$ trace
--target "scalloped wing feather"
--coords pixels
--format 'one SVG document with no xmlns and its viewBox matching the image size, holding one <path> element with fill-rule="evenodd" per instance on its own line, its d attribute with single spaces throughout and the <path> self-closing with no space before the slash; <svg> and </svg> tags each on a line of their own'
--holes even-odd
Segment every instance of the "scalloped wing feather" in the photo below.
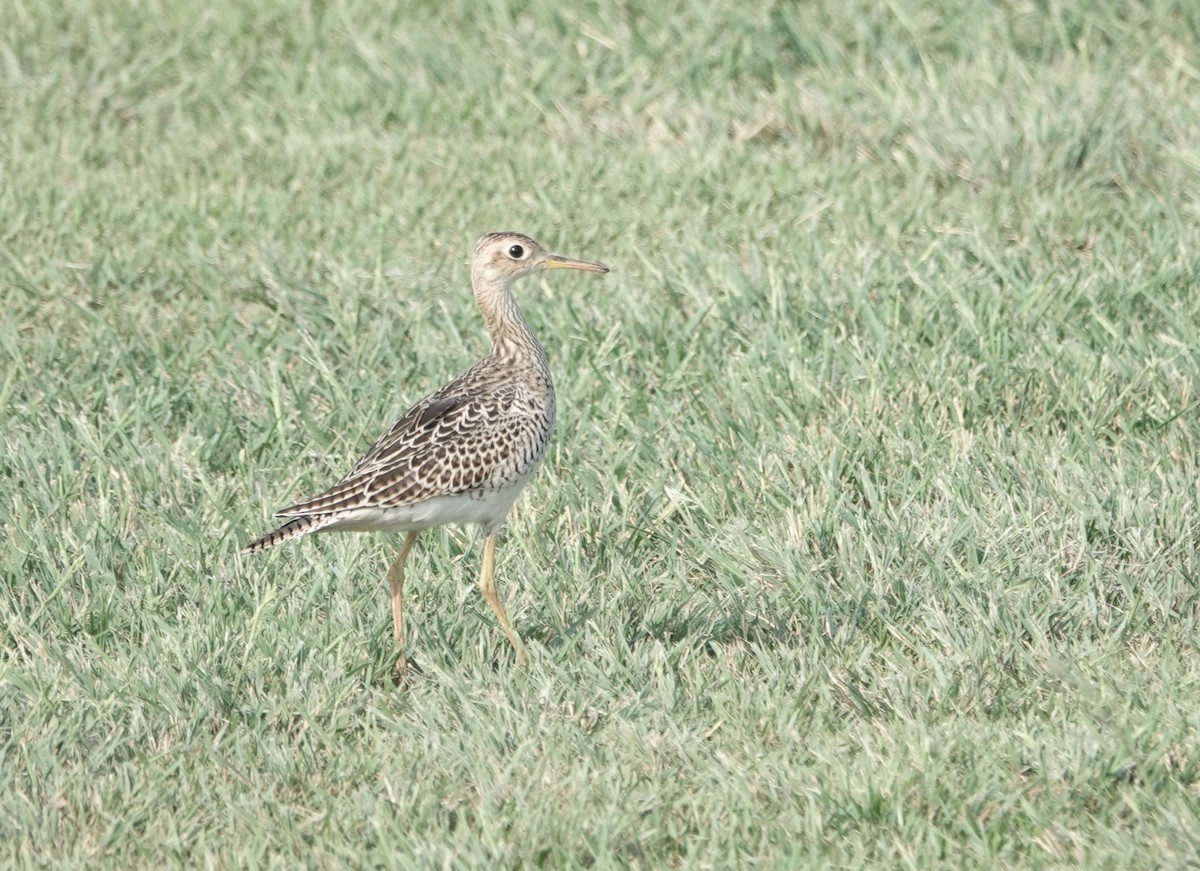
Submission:
<svg viewBox="0 0 1200 871">
<path fill-rule="evenodd" d="M 521 388 L 508 385 L 482 395 L 448 394 L 445 387 L 407 411 L 372 447 L 339 482 L 325 492 L 276 512 L 277 517 L 333 514 L 365 506 L 388 508 L 416 503 L 426 499 L 499 486 L 522 475 L 540 459 L 546 443 L 545 430 L 552 420 L 520 401 Z"/>
</svg>

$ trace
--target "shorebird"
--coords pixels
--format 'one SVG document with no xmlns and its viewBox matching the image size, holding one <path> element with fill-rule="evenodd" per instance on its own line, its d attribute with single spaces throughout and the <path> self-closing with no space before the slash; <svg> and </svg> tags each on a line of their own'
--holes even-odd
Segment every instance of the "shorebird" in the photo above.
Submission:
<svg viewBox="0 0 1200 871">
<path fill-rule="evenodd" d="M 527 235 L 509 232 L 485 234 L 475 245 L 471 263 L 471 284 L 491 340 L 491 351 L 462 374 L 408 409 L 339 482 L 324 492 L 279 511 L 275 516 L 288 519 L 283 525 L 246 546 L 242 552 L 248 555 L 310 533 L 330 531 L 398 531 L 408 533 L 388 572 L 394 635 L 399 652 L 397 671 L 405 669 L 403 601 L 406 562 L 420 531 L 445 524 L 479 524 L 484 534 L 482 565 L 477 584 L 523 666 L 528 655 L 497 593 L 494 576 L 496 537 L 517 497 L 544 457 L 552 434 L 556 410 L 555 392 L 546 354 L 515 303 L 510 286 L 518 279 L 552 268 L 608 273 L 604 264 L 552 255 Z"/>
</svg>

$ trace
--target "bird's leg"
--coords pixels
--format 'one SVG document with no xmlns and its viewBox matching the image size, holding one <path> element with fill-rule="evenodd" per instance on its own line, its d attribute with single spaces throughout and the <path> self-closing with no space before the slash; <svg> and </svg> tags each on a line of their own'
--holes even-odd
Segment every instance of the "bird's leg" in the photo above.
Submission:
<svg viewBox="0 0 1200 871">
<path fill-rule="evenodd" d="M 526 650 L 521 640 L 512 627 L 509 618 L 497 592 L 494 579 L 494 569 L 496 537 L 492 535 L 486 537 L 484 543 L 482 567 L 478 585 L 484 597 L 496 615 L 502 628 L 516 652 L 518 665 L 524 666 L 527 662 Z"/>
<path fill-rule="evenodd" d="M 406 561 L 418 535 L 417 531 L 410 531 L 407 535 L 399 554 L 388 570 L 387 576 L 390 586 L 394 636 L 397 647 L 400 651 L 397 668 L 402 671 L 406 664 L 403 652 L 404 641 L 403 620 L 403 605 L 402 601 L 404 580 L 404 569 Z"/>
</svg>

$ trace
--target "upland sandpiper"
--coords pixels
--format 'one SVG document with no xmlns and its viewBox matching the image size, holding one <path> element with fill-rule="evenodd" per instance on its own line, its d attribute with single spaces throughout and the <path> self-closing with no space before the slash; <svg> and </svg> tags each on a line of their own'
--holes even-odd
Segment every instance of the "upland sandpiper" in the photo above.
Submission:
<svg viewBox="0 0 1200 871">
<path fill-rule="evenodd" d="M 496 589 L 494 575 L 496 536 L 522 488 L 539 466 L 550 440 L 556 413 L 555 393 L 546 355 L 514 301 L 510 285 L 517 279 L 548 269 L 573 269 L 601 273 L 610 271 L 603 264 L 551 255 L 529 236 L 508 232 L 485 234 L 474 247 L 470 280 L 492 342 L 491 351 L 464 373 L 407 410 L 338 483 L 324 493 L 277 512 L 276 517 L 290 518 L 282 526 L 245 547 L 243 553 L 254 553 L 303 535 L 321 531 L 406 531 L 401 551 L 388 570 L 394 634 L 400 652 L 397 669 L 404 669 L 403 589 L 406 561 L 420 531 L 447 523 L 480 524 L 484 535 L 483 556 L 478 585 L 522 664 L 528 659 L 523 644 L 512 626 Z"/>
</svg>

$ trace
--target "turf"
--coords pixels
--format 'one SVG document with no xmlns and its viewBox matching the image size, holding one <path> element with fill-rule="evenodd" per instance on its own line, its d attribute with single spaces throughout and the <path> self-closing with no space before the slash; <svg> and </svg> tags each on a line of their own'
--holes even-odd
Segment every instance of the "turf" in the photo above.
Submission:
<svg viewBox="0 0 1200 871">
<path fill-rule="evenodd" d="M 114 3 L 10 4 L 0 38 L 0 503 L 6 543 L 0 550 L 0 864 L 9 867 L 1179 868 L 1195 862 L 1200 835 L 1200 468 L 1200 200 L 1200 6 L 1186 2 L 859 2 L 521 3 Z M 402 409 L 487 348 L 466 284 L 466 252 L 481 231 L 526 231 L 557 252 L 606 261 L 613 273 L 526 282 L 519 297 L 557 372 L 561 424 L 544 469 L 520 500 L 499 548 L 499 583 L 533 660 L 522 672 L 473 584 L 480 548 L 471 530 L 426 534 L 410 565 L 412 653 L 421 673 L 395 688 L 383 571 L 397 543 L 384 536 L 319 536 L 249 559 L 236 554 L 279 507 L 328 485 Z"/>
</svg>

